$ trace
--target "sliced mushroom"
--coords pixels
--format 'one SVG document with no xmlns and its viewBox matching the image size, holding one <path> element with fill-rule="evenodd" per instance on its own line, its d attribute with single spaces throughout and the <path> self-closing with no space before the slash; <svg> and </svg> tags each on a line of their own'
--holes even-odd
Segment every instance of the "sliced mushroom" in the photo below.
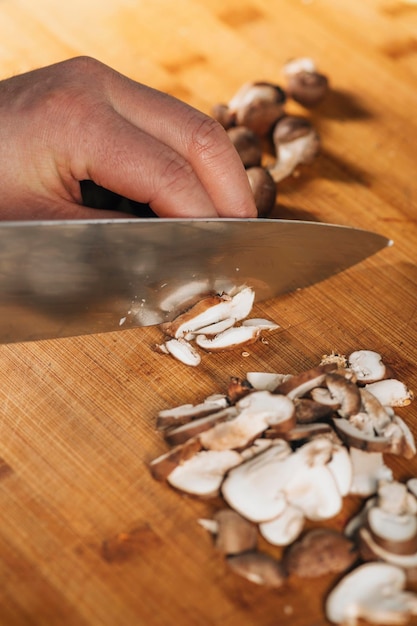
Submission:
<svg viewBox="0 0 417 626">
<path fill-rule="evenodd" d="M 326 423 L 318 423 L 309 423 L 297 425 L 288 430 L 282 431 L 282 429 L 275 429 L 273 426 L 268 428 L 264 433 L 264 436 L 271 439 L 275 439 L 277 437 L 283 437 L 286 441 L 297 442 L 306 439 L 310 439 L 314 437 L 330 434 L 333 432 L 331 426 Z"/>
<path fill-rule="evenodd" d="M 165 431 L 164 435 L 167 442 L 171 445 L 178 445 L 198 436 L 205 431 L 213 427 L 214 425 L 223 421 L 231 420 L 237 416 L 238 412 L 235 407 L 228 407 L 202 418 L 194 420 L 190 422 L 172 429 Z"/>
<path fill-rule="evenodd" d="M 256 549 L 258 537 L 257 529 L 255 525 L 247 520 L 231 509 L 221 509 L 214 514 L 213 518 L 217 525 L 215 540 L 215 545 L 218 550 L 226 555 L 238 554 Z"/>
<path fill-rule="evenodd" d="M 267 449 L 272 446 L 280 448 L 280 453 L 284 456 L 288 456 L 292 452 L 291 448 L 287 442 L 283 439 L 269 440 L 263 437 L 254 440 L 250 446 L 240 451 L 243 460 L 248 460 L 259 454 Z"/>
<path fill-rule="evenodd" d="M 338 400 L 334 398 L 328 389 L 324 387 L 314 387 L 310 393 L 311 399 L 320 404 L 328 407 L 334 411 L 336 411 L 340 408 L 341 404 Z"/>
<path fill-rule="evenodd" d="M 159 308 L 163 311 L 168 312 L 183 311 L 188 309 L 201 299 L 209 294 L 210 288 L 208 279 L 195 280 L 185 282 L 179 281 L 176 285 L 175 283 L 171 286 L 166 285 L 160 286 L 160 289 L 164 295 L 158 303 Z"/>
<path fill-rule="evenodd" d="M 222 409 L 227 407 L 227 400 L 225 396 L 220 400 L 205 401 L 197 405 L 189 404 L 185 404 L 169 409 L 161 410 L 158 414 L 156 424 L 157 430 L 164 430 L 171 427 L 185 424 L 195 419 L 198 419 L 214 413 Z"/>
<path fill-rule="evenodd" d="M 413 434 L 405 422 L 399 416 L 395 415 L 394 416 L 391 423 L 384 429 L 384 436 L 389 437 L 390 444 L 387 452 L 402 456 L 407 459 L 412 459 L 416 453 L 416 446 Z"/>
<path fill-rule="evenodd" d="M 380 506 L 372 506 L 368 512 L 367 519 L 368 528 L 374 541 L 380 546 L 390 552 L 396 554 L 413 554 L 417 553 L 417 518 L 415 514 L 411 513 L 398 514 L 386 511 Z"/>
<path fill-rule="evenodd" d="M 396 407 L 400 407 L 409 405 L 414 397 L 413 391 L 410 391 L 404 383 L 396 379 L 385 379 L 372 383 L 368 384 L 364 387 L 375 396 L 383 406 Z"/>
<path fill-rule="evenodd" d="M 341 417 L 346 418 L 357 413 L 361 410 L 361 398 L 359 390 L 356 384 L 339 373 L 333 372 L 327 374 L 325 379 L 326 385 L 332 396 L 340 405 L 339 409 L 337 411 Z"/>
<path fill-rule="evenodd" d="M 369 563 L 360 566 L 345 576 L 329 594 L 326 601 L 325 610 L 327 618 L 334 623 L 354 626 L 359 624 L 359 620 L 363 619 L 379 625 L 405 624 L 411 616 L 417 614 L 417 596 L 413 593 L 404 591 L 406 577 L 401 568 L 385 563 Z"/>
<path fill-rule="evenodd" d="M 269 555 L 258 551 L 252 551 L 241 554 L 227 557 L 226 561 L 229 567 L 236 573 L 253 583 L 264 586 L 275 588 L 280 588 L 286 582 L 286 572 L 281 562 Z"/>
<path fill-rule="evenodd" d="M 254 391 L 253 387 L 248 380 L 235 377 L 231 377 L 228 387 L 227 391 L 227 395 L 228 401 L 232 404 L 234 404 L 243 397 Z"/>
<path fill-rule="evenodd" d="M 268 372 L 247 372 L 246 377 L 247 381 L 257 390 L 267 390 L 272 392 L 282 383 L 292 376 L 285 374 L 280 374 Z"/>
<path fill-rule="evenodd" d="M 298 507 L 288 504 L 280 515 L 276 518 L 259 524 L 259 530 L 262 536 L 270 543 L 277 546 L 286 546 L 295 541 L 302 531 L 304 526 L 305 520 L 304 514 Z"/>
<path fill-rule="evenodd" d="M 176 317 L 173 321 L 161 325 L 161 329 L 167 334 L 176 339 L 183 337 L 189 333 L 193 333 L 204 327 L 234 316 L 231 315 L 231 300 L 230 296 L 211 295 L 197 301 L 194 305 L 185 312 Z"/>
<path fill-rule="evenodd" d="M 316 528 L 309 531 L 299 540 L 290 546 L 285 555 L 284 562 L 289 574 L 294 574 L 302 578 L 315 578 L 326 574 L 343 572 L 352 566 L 358 560 L 358 552 L 353 541 L 336 530 L 325 528 Z"/>
<path fill-rule="evenodd" d="M 306 518 L 313 521 L 318 521 L 332 518 L 339 513 L 342 507 L 342 498 L 335 480 L 329 468 L 324 465 L 316 465 L 297 472 L 288 480 L 284 488 L 284 492 L 289 503 L 301 509 Z"/>
<path fill-rule="evenodd" d="M 284 381 L 275 389 L 275 393 L 287 395 L 289 398 L 293 399 L 302 397 L 316 387 L 320 386 L 324 381 L 328 372 L 334 369 L 334 365 L 330 364 L 313 368 L 296 375 L 290 377 Z"/>
<path fill-rule="evenodd" d="M 342 508 L 342 497 L 332 471 L 327 465 L 331 459 L 334 449 L 333 443 L 325 438 L 318 437 L 300 447 L 286 462 L 287 467 L 292 468 L 292 472 L 285 482 L 283 489 L 288 502 L 302 511 L 306 518 L 315 521 L 328 519 L 336 515 Z"/>
<path fill-rule="evenodd" d="M 317 421 L 331 416 L 333 412 L 333 406 L 321 403 L 309 398 L 296 398 L 294 401 L 296 412 L 296 419 L 299 424 L 305 424 Z M 317 392 L 317 389 L 313 390 Z"/>
<path fill-rule="evenodd" d="M 359 542 L 359 547 L 361 558 L 366 561 L 383 561 L 388 564 L 401 568 L 409 582 L 417 582 L 417 553 L 409 554 L 397 554 L 380 545 L 376 542 L 371 533 L 366 527 L 361 527 L 358 532 Z"/>
<path fill-rule="evenodd" d="M 352 461 L 348 450 L 343 445 L 333 445 L 331 459 L 327 462 L 327 467 L 331 472 L 338 488 L 340 495 L 343 497 L 347 496 L 351 491 L 353 476 L 353 470 Z"/>
<path fill-rule="evenodd" d="M 372 431 L 368 433 L 365 429 L 360 429 L 349 421 L 343 418 L 333 418 L 333 423 L 337 433 L 345 444 L 350 447 L 353 447 L 370 452 L 384 452 L 389 448 L 390 442 L 388 437 L 374 435 Z"/>
<path fill-rule="evenodd" d="M 359 390 L 363 409 L 372 419 L 372 426 L 376 433 L 380 435 L 384 434 L 386 428 L 391 422 L 391 417 L 384 406 L 380 402 L 377 397 L 370 392 L 369 389 L 364 388 Z"/>
<path fill-rule="evenodd" d="M 234 326 L 210 338 L 205 335 L 197 335 L 196 340 L 196 344 L 201 348 L 209 352 L 214 352 L 233 349 L 254 343 L 260 335 L 260 329 L 256 327 L 246 326 Z"/>
<path fill-rule="evenodd" d="M 376 493 L 380 482 L 392 480 L 393 476 L 392 471 L 389 467 L 385 465 L 382 453 L 365 451 L 351 446 L 349 453 L 352 462 L 353 474 L 350 492 L 352 494 L 361 496 L 365 498 Z"/>
<path fill-rule="evenodd" d="M 222 494 L 227 503 L 235 510 L 249 520 L 255 522 L 267 521 L 278 517 L 285 509 L 287 501 L 283 492 L 284 485 L 294 471 L 294 455 L 285 448 L 278 446 L 272 446 L 263 452 L 230 471 L 223 482 L 222 489 Z M 295 464 L 301 461 L 297 460 Z"/>
<path fill-rule="evenodd" d="M 240 412 L 233 420 L 218 424 L 200 435 L 200 441 L 205 448 L 212 449 L 237 449 L 245 447 L 265 430 L 269 426 L 281 431 L 289 430 L 295 423 L 295 414 L 293 402 L 285 396 L 271 394 L 267 391 L 257 391 L 240 399 L 236 406 Z"/>
<path fill-rule="evenodd" d="M 168 476 L 177 466 L 191 458 L 202 449 L 201 443 L 197 440 L 191 440 L 183 445 L 177 446 L 162 455 L 151 461 L 150 466 L 150 470 L 153 477 L 157 480 L 165 480 Z"/>
<path fill-rule="evenodd" d="M 270 320 L 262 318 L 249 318 L 242 321 L 242 326 L 254 326 L 258 328 L 262 331 L 272 331 L 278 329 L 279 325 L 275 323 Z"/>
<path fill-rule="evenodd" d="M 351 353 L 348 358 L 349 367 L 355 372 L 359 383 L 371 383 L 382 379 L 386 377 L 387 369 L 379 353 L 371 350 L 359 350 Z"/>
<path fill-rule="evenodd" d="M 254 303 L 255 295 L 255 291 L 251 287 L 242 287 L 237 290 L 236 293 L 232 294 L 231 307 L 231 316 L 238 321 L 240 321 L 248 317 L 252 309 Z"/>
<path fill-rule="evenodd" d="M 237 452 L 229 450 L 217 451 L 210 451 L 202 450 L 177 466 L 167 477 L 168 483 L 173 487 L 185 493 L 202 497 L 213 497 L 217 495 L 225 474 L 230 468 L 234 467 L 242 462 L 241 456 Z"/>
<path fill-rule="evenodd" d="M 198 334 L 204 334 L 210 336 L 216 335 L 232 327 L 236 322 L 235 318 L 230 317 L 224 319 L 220 321 L 198 329 Z M 194 334 L 192 334 L 192 335 L 194 339 Z"/>
<path fill-rule="evenodd" d="M 189 342 L 182 338 L 176 339 L 174 338 L 167 341 L 163 344 L 168 352 L 170 354 L 175 358 L 186 365 L 193 366 L 198 366 L 201 361 L 201 356 Z"/>
<path fill-rule="evenodd" d="M 360 529 L 365 526 L 367 520 L 367 516 L 369 509 L 375 505 L 377 501 L 377 497 L 372 497 L 365 501 L 362 507 L 354 516 L 350 518 L 344 529 L 344 534 L 356 542 L 358 535 Z"/>
<path fill-rule="evenodd" d="M 409 491 L 407 484 L 404 484 L 398 481 L 381 481 L 378 487 L 378 505 L 383 511 L 397 515 L 410 514 L 417 514 L 417 497 Z"/>
</svg>

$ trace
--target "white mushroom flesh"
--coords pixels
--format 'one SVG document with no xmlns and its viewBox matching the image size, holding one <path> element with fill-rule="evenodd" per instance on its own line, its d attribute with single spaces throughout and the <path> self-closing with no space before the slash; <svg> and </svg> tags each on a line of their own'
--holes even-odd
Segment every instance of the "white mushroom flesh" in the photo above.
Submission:
<svg viewBox="0 0 417 626">
<path fill-rule="evenodd" d="M 368 384 L 364 387 L 375 396 L 383 406 L 396 407 L 400 407 L 409 405 L 413 398 L 413 394 L 404 383 L 396 379 L 387 379 Z"/>
<path fill-rule="evenodd" d="M 280 374 L 268 372 L 257 372 L 249 372 L 246 374 L 246 378 L 253 388 L 260 390 L 265 390 L 274 391 L 278 386 L 280 384 L 289 378 L 291 375 L 284 374 Z"/>
<path fill-rule="evenodd" d="M 349 453 L 351 459 L 353 475 L 350 490 L 350 494 L 361 496 L 365 498 L 376 493 L 380 481 L 390 481 L 394 478 L 392 471 L 384 462 L 383 456 L 381 452 L 369 452 L 351 446 Z"/>
<path fill-rule="evenodd" d="M 208 497 L 216 495 L 223 480 L 224 474 L 231 468 L 239 464 L 242 460 L 239 453 L 230 450 L 222 451 L 207 451 L 203 450 L 195 455 L 190 459 L 179 465 L 171 472 L 167 478 L 168 483 L 172 486 L 186 493 Z"/>
<path fill-rule="evenodd" d="M 164 345 L 168 352 L 175 358 L 186 365 L 195 367 L 199 365 L 201 361 L 201 356 L 190 343 L 182 339 L 174 339 L 166 341 Z"/>
<path fill-rule="evenodd" d="M 405 624 L 411 615 L 417 614 L 417 596 L 410 592 L 403 591 L 406 583 L 406 576 L 400 568 L 384 563 L 369 563 L 360 566 L 344 577 L 330 593 L 327 599 L 325 609 L 327 618 L 334 623 L 349 626 L 356 626 L 361 618 L 378 625 Z"/>
<path fill-rule="evenodd" d="M 234 512 L 258 527 L 260 535 L 273 546 L 291 545 L 302 532 L 306 519 L 316 523 L 340 514 L 344 498 L 350 494 L 368 498 L 361 511 L 348 522 L 345 534 L 365 550 L 363 558 L 376 558 L 384 561 L 360 566 L 343 578 L 327 598 L 326 611 L 330 621 L 353 626 L 362 618 L 377 624 L 405 623 L 411 614 L 417 614 L 417 598 L 403 589 L 406 574 L 412 578 L 417 570 L 417 477 L 404 484 L 394 481 L 392 471 L 384 462 L 383 452 L 399 454 L 406 459 L 417 453 L 414 438 L 406 422 L 395 414 L 393 407 L 410 403 L 414 395 L 397 379 L 383 379 L 360 386 L 382 373 L 380 354 L 370 351 L 355 351 L 349 357 L 348 363 L 331 361 L 298 375 L 277 374 L 272 372 L 248 372 L 245 379 L 234 377 L 233 394 L 230 383 L 226 394 L 213 394 L 197 405 L 186 404 L 159 413 L 158 419 L 169 426 L 163 431 L 167 442 L 177 446 L 157 460 L 152 469 L 155 477 L 186 493 L 203 497 L 222 497 Z M 258 584 L 269 584 L 256 570 L 260 562 L 264 567 L 265 555 L 257 551 L 255 545 L 248 552 L 235 554 L 230 564 L 233 569 Z M 220 341 L 223 350 L 222 335 L 229 333 L 250 333 L 277 327 L 260 317 L 235 325 L 205 341 Z M 244 287 L 227 296 L 226 302 L 232 302 L 247 315 L 254 292 Z M 327 407 L 305 423 L 295 404 L 303 402 Z M 281 563 L 272 559 L 280 573 L 278 587 L 285 578 Z M 218 531 L 218 526 L 207 521 L 203 525 L 215 535 Z M 182 339 L 165 341 L 164 346 L 190 343 Z M 182 420 L 192 420 L 187 424 L 169 428 Z M 340 587 L 346 596 L 337 608 L 340 598 Z M 385 591 L 381 592 L 379 580 L 385 580 Z M 296 437 L 306 438 L 307 442 L 300 445 Z M 363 574 L 364 582 L 358 585 L 357 581 Z"/>
<path fill-rule="evenodd" d="M 253 342 L 258 338 L 260 331 L 257 327 L 243 326 L 233 326 L 211 338 L 208 338 L 205 334 L 197 335 L 196 340 L 196 344 L 201 348 L 207 351 L 216 351 L 228 349 L 233 349 Z"/>
<path fill-rule="evenodd" d="M 305 517 L 302 511 L 298 507 L 288 504 L 282 513 L 276 519 L 259 524 L 259 530 L 261 534 L 267 541 L 273 545 L 282 546 L 287 546 L 297 539 L 301 533 L 303 529 L 305 521 Z"/>
<path fill-rule="evenodd" d="M 386 367 L 382 360 L 381 354 L 371 350 L 359 350 L 351 353 L 348 358 L 349 367 L 355 372 L 358 381 L 363 382 L 377 381 L 383 379 L 386 374 Z"/>
</svg>

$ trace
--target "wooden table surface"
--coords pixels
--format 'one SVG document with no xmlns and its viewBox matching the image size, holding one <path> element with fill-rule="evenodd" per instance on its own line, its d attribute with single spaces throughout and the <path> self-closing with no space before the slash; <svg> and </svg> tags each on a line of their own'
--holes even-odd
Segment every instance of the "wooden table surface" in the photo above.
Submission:
<svg viewBox="0 0 417 626">
<path fill-rule="evenodd" d="M 311 56 L 331 80 L 332 92 L 311 117 L 322 135 L 323 149 L 317 160 L 281 185 L 274 217 L 317 220 L 372 229 L 394 240 L 396 244 L 336 277 L 302 291 L 255 306 L 255 314 L 276 320 L 282 329 L 270 337 L 268 345 L 256 343 L 244 359 L 239 351 L 205 357 L 199 369 L 188 368 L 151 350 L 161 334 L 156 327 L 77 338 L 0 346 L 0 625 L 5 626 L 165 626 L 172 624 L 199 626 L 324 626 L 322 599 L 333 580 L 330 576 L 313 582 L 291 580 L 282 591 L 269 591 L 231 575 L 197 520 L 213 511 L 213 504 L 182 497 L 150 478 L 147 463 L 167 448 L 154 427 L 156 411 L 179 403 L 196 401 L 215 391 L 224 391 L 229 377 L 255 369 L 294 373 L 317 363 L 323 353 L 368 348 L 379 351 L 401 379 L 417 392 L 417 3 L 392 0 L 169 0 L 2 0 L 0 4 L 0 78 L 81 54 L 92 55 L 133 78 L 170 93 L 209 113 L 213 103 L 228 100 L 242 83 L 251 80 L 282 81 L 281 67 L 290 57 Z M 388 462 L 399 479 L 417 475 L 417 460 L 407 462 L 390 458 Z M 417 435 L 417 407 L 416 403 L 400 413 Z"/>
</svg>

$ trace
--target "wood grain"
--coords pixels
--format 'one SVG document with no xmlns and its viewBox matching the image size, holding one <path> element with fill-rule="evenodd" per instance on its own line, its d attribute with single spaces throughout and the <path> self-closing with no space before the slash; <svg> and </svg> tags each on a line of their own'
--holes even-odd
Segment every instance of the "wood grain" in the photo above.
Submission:
<svg viewBox="0 0 417 626">
<path fill-rule="evenodd" d="M 0 7 L 0 78 L 83 53 L 93 56 L 135 79 L 171 93 L 208 112 L 215 102 L 227 101 L 244 81 L 262 79 L 281 82 L 281 66 L 289 57 L 311 55 L 331 80 L 332 90 L 326 102 L 311 114 L 323 138 L 323 151 L 313 166 L 300 169 L 298 176 L 282 183 L 274 216 L 320 220 L 374 229 L 394 240 L 396 244 L 344 273 L 306 290 L 257 305 L 255 314 L 273 318 L 282 329 L 269 337 L 269 344 L 256 343 L 245 358 L 238 352 L 205 356 L 199 370 L 191 370 L 151 350 L 161 336 L 156 328 L 0 347 L 0 626 L 165 626 L 172 623 L 196 626 L 324 626 L 322 599 L 334 580 L 331 576 L 309 583 L 293 579 L 281 592 L 261 589 L 230 574 L 197 520 L 219 504 L 184 498 L 151 479 L 146 464 L 166 448 L 154 426 L 156 411 L 179 403 L 197 401 L 213 391 L 224 391 L 229 377 L 258 369 L 293 373 L 312 365 L 331 350 L 347 352 L 360 347 L 379 350 L 401 379 L 417 392 L 417 211 L 417 5 L 393 0 L 280 0 L 175 0 L 76 0 L 66 3 L 49 0 L 2 0 Z M 417 461 L 388 460 L 399 478 L 417 475 Z M 416 435 L 416 404 L 400 412 Z M 332 524 L 341 528 L 353 503 Z"/>
</svg>

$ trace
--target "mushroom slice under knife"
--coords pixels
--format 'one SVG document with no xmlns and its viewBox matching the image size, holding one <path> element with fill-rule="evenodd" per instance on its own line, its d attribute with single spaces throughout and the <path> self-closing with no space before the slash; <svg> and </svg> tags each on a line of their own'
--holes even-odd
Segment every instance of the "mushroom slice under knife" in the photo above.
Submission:
<svg viewBox="0 0 417 626">
<path fill-rule="evenodd" d="M 172 321 L 160 325 L 161 330 L 168 335 L 177 339 L 184 337 L 189 333 L 193 333 L 202 327 L 210 325 L 231 317 L 231 300 L 230 296 L 223 296 L 217 295 L 210 295 L 201 299 L 185 312 L 179 315 Z"/>
<path fill-rule="evenodd" d="M 209 352 L 214 352 L 235 349 L 240 346 L 248 345 L 255 342 L 260 335 L 261 331 L 257 326 L 245 326 L 233 326 L 216 335 L 211 338 L 203 334 L 198 334 L 195 339 L 196 344 L 201 348 Z"/>
</svg>

